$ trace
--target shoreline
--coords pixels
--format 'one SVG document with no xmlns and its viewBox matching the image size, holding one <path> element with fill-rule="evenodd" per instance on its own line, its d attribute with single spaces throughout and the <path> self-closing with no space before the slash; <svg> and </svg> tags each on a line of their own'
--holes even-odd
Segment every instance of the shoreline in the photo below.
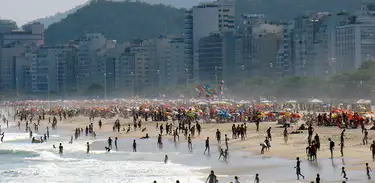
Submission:
<svg viewBox="0 0 375 183">
<path fill-rule="evenodd" d="M 301 134 L 295 134 L 291 135 L 288 144 L 284 144 L 282 134 L 283 128 L 277 128 L 276 122 L 260 122 L 260 132 L 255 132 L 255 123 L 247 123 L 248 132 L 246 140 L 242 141 L 238 139 L 230 139 L 229 144 L 230 153 L 249 153 L 239 158 L 246 159 L 256 158 L 266 162 L 269 159 L 281 159 L 290 162 L 293 166 L 296 155 L 300 157 L 303 163 L 314 164 L 306 160 L 305 147 L 307 140 L 307 131 Z M 346 133 L 346 146 L 344 150 L 345 154 L 346 168 L 349 172 L 365 172 L 364 163 L 368 162 L 372 168 L 375 165 L 371 157 L 371 153 L 368 146 L 364 146 L 360 144 L 362 140 L 360 129 L 348 129 Z M 103 127 L 99 130 L 98 124 L 99 118 L 97 118 L 91 123 L 94 123 L 94 128 L 97 134 L 97 140 L 92 138 L 90 141 L 102 141 L 108 137 L 117 137 L 120 139 L 138 139 L 148 132 L 151 139 L 154 139 L 152 143 L 156 145 L 156 133 L 157 135 L 156 123 L 165 124 L 165 122 L 155 122 L 153 121 L 143 122 L 142 128 L 146 127 L 148 131 L 142 132 L 139 130 L 133 132 L 132 119 L 119 118 L 122 128 L 130 124 L 132 129 L 130 133 L 126 134 L 125 131 L 115 132 L 112 131 L 112 126 L 116 118 L 108 119 L 101 119 L 103 123 Z M 193 145 L 198 144 L 203 144 L 206 137 L 210 137 L 211 146 L 213 151 L 217 152 L 216 148 L 217 144 L 215 137 L 216 128 L 221 130 L 223 136 L 227 133 L 229 138 L 231 137 L 231 125 L 234 123 L 227 123 L 209 124 L 201 123 L 202 127 L 202 134 L 192 139 Z M 327 138 L 332 138 L 338 145 L 339 139 L 340 129 L 336 127 L 314 127 L 316 132 L 320 134 L 321 142 L 321 149 L 318 153 L 318 162 L 323 164 L 331 161 L 329 158 Z M 80 116 L 74 118 L 61 121 L 58 122 L 58 131 L 64 131 L 64 134 L 72 133 L 65 138 L 67 144 L 76 127 L 83 128 L 90 123 L 88 117 Z M 279 166 L 285 169 L 285 165 L 262 165 L 237 167 L 232 167 L 229 169 L 212 167 L 219 174 L 225 174 L 238 175 L 241 179 L 241 174 L 249 174 L 251 169 L 259 170 L 272 168 L 277 170 Z M 271 141 L 272 149 L 263 155 L 259 155 L 260 149 L 259 143 L 263 141 L 265 136 L 265 131 L 268 127 L 272 127 L 273 142 Z M 339 149 L 337 144 L 336 146 L 334 160 L 338 164 L 335 166 L 340 166 L 341 157 L 339 155 Z M 180 143 L 182 148 L 188 148 L 184 146 L 186 141 L 181 133 L 180 136 Z M 199 147 L 195 153 L 203 157 L 204 147 Z M 369 129 L 369 142 L 372 142 L 373 138 L 371 138 L 375 132 Z M 172 141 L 174 136 L 163 136 L 164 140 Z M 48 120 L 45 120 L 40 122 L 42 126 L 48 125 Z M 294 177 L 294 170 L 290 169 L 287 173 Z M 198 171 L 208 175 L 209 169 Z M 213 158 L 217 160 L 216 153 Z M 288 130 L 290 131 L 295 127 L 292 127 Z M 61 136 L 62 140 L 66 137 Z M 23 128 L 21 124 L 21 133 Z M 100 150 L 105 151 L 102 147 Z M 233 180 L 232 176 L 229 180 Z M 314 177 L 307 177 L 311 179 Z"/>
</svg>

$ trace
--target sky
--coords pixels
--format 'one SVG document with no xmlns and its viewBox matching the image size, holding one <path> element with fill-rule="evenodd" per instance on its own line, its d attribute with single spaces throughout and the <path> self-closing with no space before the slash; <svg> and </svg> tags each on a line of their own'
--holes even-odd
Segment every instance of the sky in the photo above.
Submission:
<svg viewBox="0 0 375 183">
<path fill-rule="evenodd" d="M 44 17 L 53 15 L 59 12 L 64 12 L 71 9 L 76 6 L 85 3 L 89 0 L 0 0 L 0 19 L 10 19 L 16 21 L 18 25 L 22 25 L 33 20 Z"/>
</svg>

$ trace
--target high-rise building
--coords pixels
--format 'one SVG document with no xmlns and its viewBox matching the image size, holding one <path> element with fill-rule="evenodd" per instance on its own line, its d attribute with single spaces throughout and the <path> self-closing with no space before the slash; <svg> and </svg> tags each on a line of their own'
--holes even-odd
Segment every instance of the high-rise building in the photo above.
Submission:
<svg viewBox="0 0 375 183">
<path fill-rule="evenodd" d="M 305 16 L 299 16 L 285 25 L 283 52 L 284 61 L 278 66 L 279 70 L 278 74 L 282 76 L 303 76 L 324 77 L 332 73 L 330 67 L 334 53 L 333 51 L 335 46 L 334 42 L 335 38 L 334 34 L 336 26 L 340 19 L 340 17 L 327 12 L 321 12 L 317 13 L 313 13 Z"/>
<path fill-rule="evenodd" d="M 347 72 L 359 68 L 364 61 L 371 61 L 375 60 L 375 5 L 371 3 L 367 3 L 362 5 L 361 11 L 357 13 L 357 18 L 349 17 L 350 22 L 348 24 L 339 26 L 336 29 L 336 47 L 335 70 L 338 72 Z"/>
<path fill-rule="evenodd" d="M 229 80 L 234 79 L 235 74 L 235 61 L 234 63 L 235 55 L 235 37 L 234 32 L 230 31 L 224 31 L 220 32 L 216 32 L 199 40 L 199 73 L 201 82 L 206 82 L 218 84 L 222 80 Z"/>
<path fill-rule="evenodd" d="M 30 75 L 31 73 L 31 86 L 32 92 L 41 93 L 45 93 L 49 91 L 57 93 L 64 93 L 64 94 L 75 91 L 76 85 L 74 81 L 76 74 L 78 59 L 77 54 L 77 47 L 74 45 L 59 45 L 55 46 L 42 46 L 38 48 L 35 53 L 35 59 L 31 59 Z"/>
<path fill-rule="evenodd" d="M 96 33 L 98 34 L 88 34 L 83 38 L 78 41 L 78 50 L 79 48 L 78 57 L 78 69 L 77 73 L 78 83 L 77 85 L 79 90 L 87 90 L 91 85 L 96 84 L 104 84 L 103 61 L 102 63 L 101 58 L 105 53 L 107 49 L 107 40 L 102 34 Z"/>
<path fill-rule="evenodd" d="M 187 70 L 189 74 L 189 79 L 193 79 L 194 81 L 199 82 L 199 50 L 198 51 L 199 44 L 199 40 L 204 37 L 209 36 L 211 32 L 226 31 L 235 31 L 235 1 L 231 0 L 219 0 L 212 3 L 203 3 L 194 7 L 186 12 L 185 26 L 186 60 Z"/>
<path fill-rule="evenodd" d="M 34 23 L 23 26 L 23 30 L 14 30 L 6 32 L 0 34 L 0 42 L 2 46 L 12 43 L 17 41 L 21 43 L 31 45 L 35 45 L 39 46 L 44 44 L 44 25 L 40 23 L 36 22 Z"/>
</svg>

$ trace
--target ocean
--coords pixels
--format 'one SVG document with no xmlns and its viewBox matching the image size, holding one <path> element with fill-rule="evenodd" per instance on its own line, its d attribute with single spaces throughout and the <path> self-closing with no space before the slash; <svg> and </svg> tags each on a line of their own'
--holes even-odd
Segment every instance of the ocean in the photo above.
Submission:
<svg viewBox="0 0 375 183">
<path fill-rule="evenodd" d="M 50 138 L 47 142 L 40 144 L 32 144 L 28 134 L 24 130 L 24 125 L 20 130 L 10 121 L 10 127 L 5 129 L 3 124 L 2 129 L 5 133 L 4 142 L 0 144 L 0 183 L 21 183 L 25 182 L 52 183 L 64 182 L 85 183 L 151 183 L 155 180 L 159 183 L 175 183 L 177 179 L 182 183 L 203 183 L 211 169 L 215 170 L 220 183 L 230 183 L 236 174 L 240 179 L 241 183 L 248 183 L 253 182 L 255 173 L 260 173 L 261 183 L 286 182 L 295 182 L 294 161 L 277 158 L 270 158 L 253 155 L 247 152 L 242 152 L 238 149 L 230 149 L 230 156 L 228 162 L 218 160 L 219 155 L 217 147 L 211 147 L 211 156 L 203 155 L 204 143 L 193 143 L 193 152 L 189 152 L 186 143 L 175 144 L 169 140 L 164 140 L 164 146 L 160 150 L 156 145 L 156 139 L 137 139 L 137 152 L 132 152 L 132 139 L 119 139 L 117 151 L 106 152 L 104 148 L 109 134 L 104 133 L 98 134 L 97 139 L 84 136 L 79 138 L 71 144 L 68 143 L 73 132 L 59 127 L 55 130 L 50 130 Z M 332 160 L 324 159 L 316 163 L 302 162 L 302 173 L 311 180 L 315 179 L 316 173 L 320 173 L 324 182 L 337 182 L 342 179 L 340 175 L 340 167 L 344 164 L 350 164 L 351 160 L 336 159 Z M 351 182 L 365 182 L 363 172 L 347 171 Z M 59 143 L 63 143 L 64 149 L 64 155 L 58 155 L 58 149 L 53 149 L 54 144 L 57 148 Z M 89 154 L 86 153 L 86 142 L 90 142 L 91 150 Z M 164 155 L 168 155 L 170 161 L 166 165 L 164 161 Z M 41 127 L 39 131 L 44 132 L 45 127 Z M 33 136 L 42 136 L 42 132 Z"/>
</svg>

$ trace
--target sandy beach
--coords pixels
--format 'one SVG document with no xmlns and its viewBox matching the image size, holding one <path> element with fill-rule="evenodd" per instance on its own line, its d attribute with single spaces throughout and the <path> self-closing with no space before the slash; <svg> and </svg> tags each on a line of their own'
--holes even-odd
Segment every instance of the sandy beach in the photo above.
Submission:
<svg viewBox="0 0 375 183">
<path fill-rule="evenodd" d="M 301 134 L 290 134 L 290 138 L 287 144 L 284 143 L 283 134 L 283 129 L 274 122 L 261 122 L 259 132 L 256 132 L 256 127 L 254 123 L 247 123 L 247 136 L 246 140 L 232 139 L 231 127 L 233 123 L 207 124 L 202 123 L 202 133 L 193 139 L 193 144 L 198 143 L 203 144 L 206 137 L 210 137 L 211 151 L 217 151 L 216 147 L 217 143 L 215 133 L 218 128 L 223 135 L 228 133 L 229 141 L 229 147 L 231 154 L 238 152 L 245 152 L 263 159 L 272 158 L 279 158 L 291 160 L 295 160 L 296 157 L 300 157 L 303 161 L 307 161 L 305 149 L 307 145 L 307 131 Z M 344 158 L 341 157 L 339 145 L 341 129 L 337 127 L 315 127 L 315 133 L 319 133 L 321 144 L 321 148 L 318 152 L 318 159 L 328 162 L 332 162 L 332 166 L 340 168 L 343 164 L 348 171 L 352 171 L 365 172 L 365 163 L 369 163 L 370 167 L 375 167 L 375 163 L 372 160 L 371 153 L 368 145 L 362 145 L 363 134 L 360 129 L 347 129 L 345 135 L 345 139 Z M 146 127 L 147 131 L 143 132 L 138 129 L 134 132 L 133 127 L 132 119 L 119 118 L 121 125 L 127 129 L 129 123 L 132 129 L 128 134 L 124 131 L 114 132 L 112 128 L 116 118 L 108 119 L 101 119 L 104 125 L 99 129 L 98 124 L 99 118 L 95 118 L 93 122 L 95 131 L 99 136 L 117 137 L 123 139 L 138 139 L 148 133 L 152 139 L 155 139 L 154 145 L 156 146 L 156 138 L 159 131 L 156 127 L 156 123 L 162 124 L 163 122 L 142 121 L 142 128 Z M 90 123 L 89 118 L 82 116 L 59 122 L 59 127 L 71 129 L 73 135 L 73 130 L 78 127 L 84 127 Z M 260 144 L 265 140 L 266 130 L 272 126 L 272 138 L 270 151 L 266 151 L 264 155 L 260 155 Z M 215 170 L 220 174 L 228 174 L 241 175 L 249 172 L 250 170 L 243 167 L 241 168 L 232 168 L 228 169 L 224 168 Z M 331 138 L 336 144 L 334 156 L 334 160 L 330 160 L 329 145 L 328 138 Z M 265 169 L 284 165 L 273 165 L 269 164 L 265 165 L 252 166 L 252 171 Z M 99 143 L 92 147 L 98 149 L 104 149 L 104 143 Z M 369 129 L 369 143 L 372 143 L 374 132 Z M 180 134 L 180 143 L 187 143 L 182 134 Z M 204 147 L 197 148 L 197 153 L 203 154 Z M 131 143 L 121 144 L 120 140 L 119 146 L 127 146 L 131 149 Z M 163 136 L 164 139 L 173 139 L 173 136 Z M 289 132 L 298 127 L 296 125 L 289 128 Z M 242 155 L 242 159 L 246 159 L 248 155 Z M 290 174 L 294 174 L 294 170 L 290 170 Z M 335 162 L 340 163 L 334 166 Z M 298 125 L 303 123 L 301 120 Z M 287 166 L 294 166 L 292 164 Z M 172 123 L 170 120 L 168 123 Z"/>
</svg>

